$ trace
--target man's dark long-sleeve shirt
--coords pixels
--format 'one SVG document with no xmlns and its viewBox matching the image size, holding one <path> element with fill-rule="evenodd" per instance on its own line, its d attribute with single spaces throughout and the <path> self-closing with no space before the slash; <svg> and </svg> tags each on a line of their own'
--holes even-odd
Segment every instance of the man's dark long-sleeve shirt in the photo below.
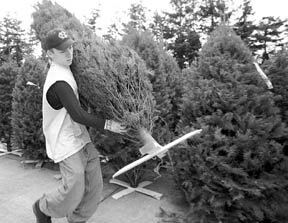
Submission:
<svg viewBox="0 0 288 223">
<path fill-rule="evenodd" d="M 105 119 L 99 118 L 85 111 L 80 105 L 79 101 L 76 96 L 71 87 L 67 82 L 63 81 L 57 81 L 51 86 L 47 92 L 46 97 L 49 104 L 53 109 L 58 110 L 64 107 L 67 111 L 70 116 L 71 116 L 72 120 L 81 124 L 99 129 L 99 130 L 103 130 L 104 128 L 105 123 Z"/>
</svg>

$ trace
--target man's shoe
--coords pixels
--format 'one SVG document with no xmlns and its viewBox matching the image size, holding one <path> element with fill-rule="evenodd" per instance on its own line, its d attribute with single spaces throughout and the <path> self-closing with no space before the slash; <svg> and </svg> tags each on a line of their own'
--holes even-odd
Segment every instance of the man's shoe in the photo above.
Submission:
<svg viewBox="0 0 288 223">
<path fill-rule="evenodd" d="M 37 223 L 51 223 L 51 217 L 44 214 L 40 209 L 39 204 L 39 200 L 37 200 L 33 205 L 33 211 L 36 217 L 37 221 Z"/>
</svg>

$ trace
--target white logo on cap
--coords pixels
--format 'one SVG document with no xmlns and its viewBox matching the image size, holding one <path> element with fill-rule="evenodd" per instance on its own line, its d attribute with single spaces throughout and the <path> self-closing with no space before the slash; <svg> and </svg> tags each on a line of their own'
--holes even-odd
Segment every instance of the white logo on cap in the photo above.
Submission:
<svg viewBox="0 0 288 223">
<path fill-rule="evenodd" d="M 66 32 L 62 31 L 60 32 L 59 32 L 58 36 L 60 39 L 64 39 L 69 37 L 67 35 Z"/>
</svg>

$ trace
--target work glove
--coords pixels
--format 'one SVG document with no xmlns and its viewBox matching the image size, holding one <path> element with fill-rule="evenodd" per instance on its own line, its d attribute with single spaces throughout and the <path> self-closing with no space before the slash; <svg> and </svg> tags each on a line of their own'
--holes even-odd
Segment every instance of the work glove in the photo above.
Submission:
<svg viewBox="0 0 288 223">
<path fill-rule="evenodd" d="M 112 132 L 122 134 L 127 132 L 126 126 L 125 125 L 113 120 L 106 120 L 105 123 L 104 129 L 107 130 L 108 130 Z"/>
</svg>

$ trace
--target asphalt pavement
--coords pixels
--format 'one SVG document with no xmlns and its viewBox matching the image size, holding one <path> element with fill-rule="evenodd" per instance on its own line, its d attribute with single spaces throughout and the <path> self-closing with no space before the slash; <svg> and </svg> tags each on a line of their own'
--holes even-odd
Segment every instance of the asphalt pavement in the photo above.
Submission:
<svg viewBox="0 0 288 223">
<path fill-rule="evenodd" d="M 60 184 L 60 180 L 54 176 L 59 176 L 59 171 L 55 168 L 46 168 L 45 165 L 41 168 L 36 168 L 34 164 L 22 164 L 20 158 L 13 155 L 0 156 L 0 223 L 34 223 L 36 222 L 32 209 L 32 204 L 46 192 L 50 191 L 55 188 Z M 96 212 L 88 222 L 89 223 L 155 223 L 160 222 L 159 214 L 161 208 L 168 211 L 181 213 L 187 208 L 182 202 L 181 196 L 176 191 L 172 180 L 168 177 L 162 177 L 156 180 L 150 185 L 145 188 L 152 190 L 163 194 L 162 199 L 158 200 L 138 192 L 133 192 L 116 200 L 112 196 L 125 188 L 109 183 L 109 173 L 103 173 L 104 179 L 103 199 Z M 52 223 L 67 223 L 66 218 L 60 219 L 53 219 Z M 105 166 L 102 170 L 105 170 Z"/>
</svg>

